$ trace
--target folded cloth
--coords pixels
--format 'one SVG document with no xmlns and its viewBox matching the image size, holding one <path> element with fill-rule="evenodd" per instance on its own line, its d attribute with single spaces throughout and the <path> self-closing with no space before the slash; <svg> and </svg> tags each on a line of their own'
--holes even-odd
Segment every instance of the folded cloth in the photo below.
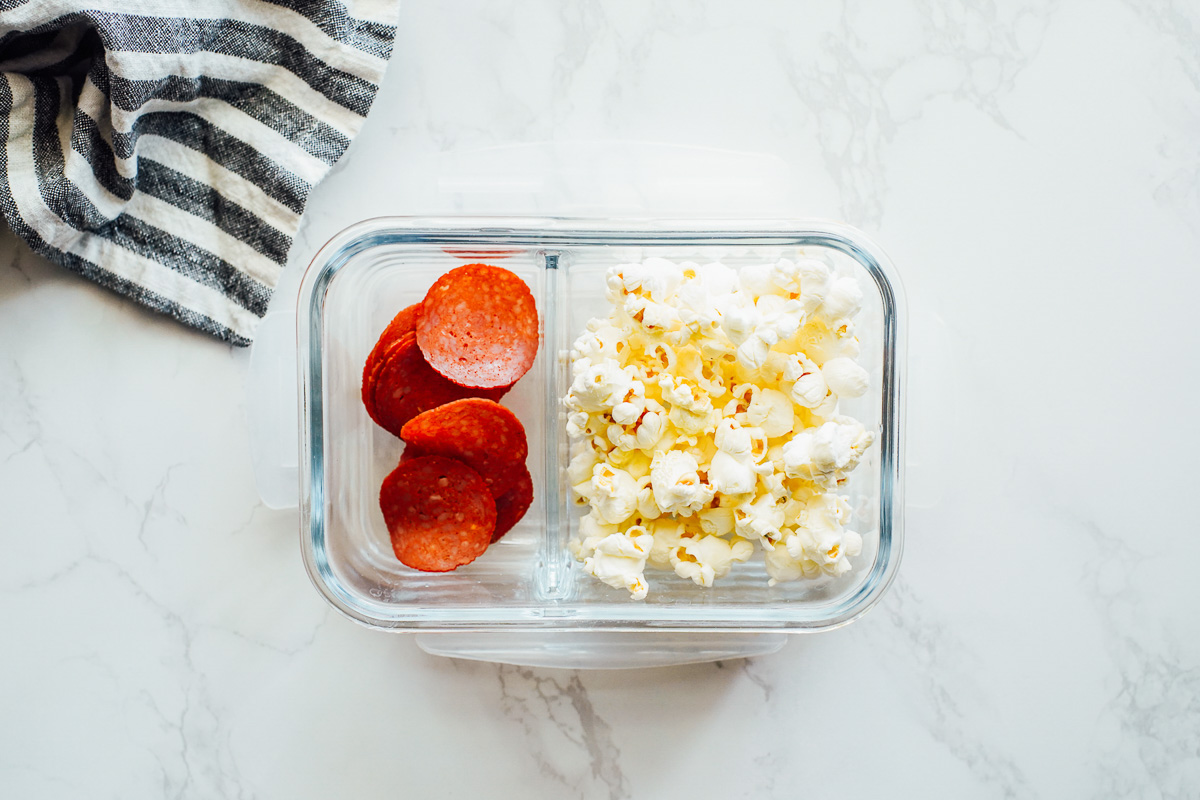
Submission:
<svg viewBox="0 0 1200 800">
<path fill-rule="evenodd" d="M 238 345 L 249 344 L 283 266 L 309 192 L 344 153 L 371 106 L 391 52 L 397 0 L 33 0 L 0 0 L 0 210 L 11 229 L 43 256 L 158 311 Z"/>
</svg>

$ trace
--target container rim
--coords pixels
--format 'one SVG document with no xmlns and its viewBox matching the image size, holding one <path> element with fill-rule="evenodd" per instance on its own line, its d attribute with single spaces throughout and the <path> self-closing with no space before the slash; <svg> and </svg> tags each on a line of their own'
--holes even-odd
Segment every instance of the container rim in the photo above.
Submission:
<svg viewBox="0 0 1200 800">
<path fill-rule="evenodd" d="M 659 218 L 600 219 L 596 218 L 479 216 L 454 217 L 391 216 L 362 220 L 337 233 L 316 253 L 303 274 L 297 301 L 297 353 L 299 377 L 300 527 L 303 561 L 314 586 L 339 613 L 370 628 L 422 632 L 596 630 L 797 633 L 830 630 L 851 623 L 876 605 L 895 579 L 904 549 L 903 446 L 906 343 L 906 303 L 902 283 L 894 265 L 880 247 L 859 230 L 843 223 L 815 219 Z M 453 245 L 540 248 L 610 245 L 714 245 L 823 246 L 843 253 L 862 265 L 874 281 L 884 305 L 880 485 L 879 548 L 869 573 L 854 592 L 833 602 L 801 605 L 795 609 L 698 606 L 623 605 L 619 614 L 589 613 L 588 608 L 530 605 L 526 607 L 441 609 L 435 620 L 419 608 L 404 608 L 381 602 L 365 604 L 340 584 L 331 566 L 325 539 L 322 355 L 325 295 L 334 276 L 356 256 L 369 248 L 398 244 L 438 246 Z"/>
</svg>

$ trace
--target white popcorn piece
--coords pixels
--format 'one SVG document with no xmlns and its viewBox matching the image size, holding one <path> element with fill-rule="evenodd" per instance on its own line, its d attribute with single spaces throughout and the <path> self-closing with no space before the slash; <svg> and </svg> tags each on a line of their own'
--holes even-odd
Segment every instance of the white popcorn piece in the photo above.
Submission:
<svg viewBox="0 0 1200 800">
<path fill-rule="evenodd" d="M 781 391 L 771 388 L 764 388 L 752 397 L 745 414 L 750 425 L 760 428 L 766 437 L 775 438 L 792 432 L 795 422 L 795 414 L 791 399 Z"/>
<path fill-rule="evenodd" d="M 677 311 L 671 306 L 663 303 L 659 303 L 645 297 L 638 296 L 628 298 L 624 305 L 624 310 L 628 317 L 647 333 L 653 335 L 661 335 L 682 327 L 682 322 Z"/>
<path fill-rule="evenodd" d="M 598 454 L 592 448 L 581 448 L 572 456 L 567 469 L 567 476 L 568 482 L 577 494 L 584 495 L 590 493 L 590 483 L 593 471 L 599 460 Z"/>
<path fill-rule="evenodd" d="M 735 537 L 731 541 L 715 536 L 706 535 L 695 538 L 682 539 L 677 546 L 669 550 L 670 563 L 677 575 L 691 580 L 698 585 L 711 588 L 715 579 L 721 578 L 727 575 L 735 563 L 748 561 L 753 552 L 753 547 L 748 541 Z"/>
<path fill-rule="evenodd" d="M 616 404 L 621 402 L 633 388 L 634 380 L 616 361 L 607 360 L 595 363 L 587 362 L 585 368 L 576 375 L 565 399 L 567 407 L 576 411 L 595 412 L 608 411 Z"/>
<path fill-rule="evenodd" d="M 711 399 L 706 392 L 682 379 L 678 378 L 670 373 L 665 373 L 659 378 L 658 385 L 661 392 L 663 401 L 669 405 L 668 418 L 673 425 L 685 433 L 696 434 L 701 432 L 709 426 L 713 410 Z"/>
<path fill-rule="evenodd" d="M 796 559 L 791 556 L 784 543 L 780 542 L 764 549 L 764 564 L 769 578 L 768 585 L 773 587 L 776 583 L 795 581 L 804 578 L 815 578 L 821 575 L 822 571 L 817 563 L 808 559 Z"/>
<path fill-rule="evenodd" d="M 700 510 L 697 514 L 701 529 L 704 533 L 714 536 L 727 536 L 735 531 L 735 524 L 734 508 L 722 506 L 715 507 L 711 506 Z"/>
<path fill-rule="evenodd" d="M 613 533 L 597 542 L 591 554 L 584 559 L 584 567 L 587 572 L 609 586 L 627 589 L 634 600 L 646 598 L 648 587 L 643 575 L 647 559 L 654 542 L 654 537 L 645 532 L 644 528 L 635 526 L 625 533 Z"/>
<path fill-rule="evenodd" d="M 745 298 L 738 298 L 736 302 L 730 305 L 723 314 L 721 320 L 721 329 L 727 339 L 735 346 L 739 346 L 755 333 L 759 325 L 759 315 L 753 303 Z"/>
<path fill-rule="evenodd" d="M 712 296 L 719 297 L 730 295 L 737 291 L 740 286 L 739 272 L 719 262 L 709 262 L 696 269 L 695 280 L 707 290 Z"/>
<path fill-rule="evenodd" d="M 676 373 L 704 391 L 710 398 L 719 397 L 725 394 L 727 390 L 721 374 L 702 354 L 696 347 L 684 347 L 678 353 L 678 360 L 676 368 Z"/>
<path fill-rule="evenodd" d="M 854 468 L 875 437 L 859 423 L 850 417 L 837 417 L 814 430 L 807 430 L 793 437 L 783 448 L 782 455 L 787 476 L 820 482 L 835 479 L 838 475 Z"/>
<path fill-rule="evenodd" d="M 789 556 L 794 560 L 800 562 L 809 562 L 826 575 L 837 577 L 844 574 L 852 569 L 850 558 L 860 555 L 862 547 L 862 538 L 857 532 L 846 529 L 819 528 L 814 530 L 799 530 L 785 538 L 784 545 Z"/>
<path fill-rule="evenodd" d="M 660 258 L 649 258 L 639 264 L 623 264 L 610 268 L 606 274 L 607 298 L 615 304 L 621 304 L 626 296 L 645 297 L 657 303 L 665 303 L 671 298 L 683 277 L 681 268 L 668 260 Z"/>
<path fill-rule="evenodd" d="M 829 393 L 822 371 L 814 362 L 802 353 L 798 353 L 785 358 L 783 373 L 783 379 L 791 383 L 790 392 L 791 397 L 796 404 L 806 408 L 816 408 L 824 403 Z"/>
<path fill-rule="evenodd" d="M 702 482 L 698 474 L 699 466 L 696 460 L 690 453 L 673 450 L 655 454 L 651 468 L 651 485 L 656 503 L 663 514 L 673 513 L 688 516 L 709 504 L 713 497 L 714 490 Z"/>
<path fill-rule="evenodd" d="M 679 288 L 676 294 L 678 315 L 680 320 L 681 328 L 690 337 L 707 337 L 719 332 L 722 322 L 722 308 L 729 302 L 700 281 L 689 280 L 684 282 Z"/>
<path fill-rule="evenodd" d="M 800 515 L 801 523 L 785 539 L 785 546 L 790 557 L 797 562 L 812 562 L 822 573 L 835 577 L 844 574 L 851 569 L 850 558 L 858 556 L 862 548 L 862 538 L 857 532 L 843 528 L 843 523 L 849 516 L 849 506 L 844 497 L 831 493 L 814 496 L 807 501 L 805 511 Z"/>
<path fill-rule="evenodd" d="M 718 452 L 712 457 L 709 469 L 709 481 L 714 490 L 726 494 L 746 494 L 754 491 L 758 478 L 757 464 L 765 455 L 765 438 L 760 429 L 744 428 L 733 419 L 725 418 L 718 424 L 714 440 Z"/>
<path fill-rule="evenodd" d="M 840 277 L 834 280 L 822 304 L 818 309 L 816 313 L 826 320 L 830 328 L 835 330 L 840 327 L 852 324 L 854 316 L 858 314 L 862 307 L 863 299 L 863 293 L 858 281 L 851 277 Z"/>
<path fill-rule="evenodd" d="M 637 513 L 647 520 L 653 520 L 658 518 L 663 514 L 655 499 L 652 484 L 652 479 L 649 474 L 638 478 L 637 505 Z"/>
<path fill-rule="evenodd" d="M 826 361 L 821 368 L 821 372 L 829 389 L 840 397 L 852 398 L 862 396 L 869 389 L 869 375 L 866 370 L 850 358 L 844 357 L 836 357 Z"/>
<path fill-rule="evenodd" d="M 736 348 L 737 363 L 747 370 L 756 370 L 762 367 L 771 351 L 771 347 L 779 341 L 779 334 L 769 326 L 760 326 Z"/>
<path fill-rule="evenodd" d="M 590 492 L 588 498 L 594 513 L 602 520 L 611 524 L 619 524 L 633 513 L 637 506 L 637 483 L 627 471 L 606 463 L 599 463 L 594 466 Z"/>
<path fill-rule="evenodd" d="M 582 560 L 593 553 L 597 544 L 608 536 L 618 532 L 619 528 L 600 519 L 594 512 L 590 513 L 580 518 L 578 530 L 570 545 L 573 554 L 577 559 Z"/>
<path fill-rule="evenodd" d="M 587 412 L 579 411 L 573 411 L 568 414 L 567 421 L 566 430 L 569 436 L 573 438 L 581 438 L 589 433 L 588 428 L 590 420 L 590 416 Z"/>
<path fill-rule="evenodd" d="M 796 338 L 799 349 L 819 365 L 837 357 L 857 358 L 860 351 L 860 341 L 851 333 L 847 332 L 840 334 L 836 331 L 828 329 L 822 323 L 807 326 Z"/>
<path fill-rule="evenodd" d="M 786 297 L 794 295 L 798 297 L 805 315 L 812 315 L 823 303 L 831 285 L 831 273 L 827 265 L 815 259 L 805 258 L 795 263 L 783 258 L 772 267 L 771 280 Z"/>
<path fill-rule="evenodd" d="M 743 267 L 739 272 L 739 283 L 742 291 L 750 296 L 755 297 L 771 293 L 776 288 L 772 280 L 772 264 L 762 264 Z"/>
<path fill-rule="evenodd" d="M 624 332 L 609 321 L 594 318 L 589 321 L 586 331 L 575 341 L 570 355 L 573 363 L 578 363 L 582 358 L 594 363 L 607 360 L 616 360 L 620 355 L 620 346 L 625 336 Z"/>
<path fill-rule="evenodd" d="M 636 379 L 631 381 L 630 387 L 622 399 L 613 406 L 610 414 L 616 423 L 622 425 L 629 425 L 634 423 L 646 409 L 645 387 L 642 381 Z"/>
<path fill-rule="evenodd" d="M 647 561 L 648 565 L 656 569 L 669 570 L 673 569 L 669 553 L 682 542 L 685 537 L 693 537 L 697 535 L 687 525 L 684 521 L 671 518 L 662 518 L 646 523 L 645 527 L 653 537 L 653 545 Z"/>
<path fill-rule="evenodd" d="M 720 451 L 713 457 L 709 470 L 709 476 L 711 485 L 715 491 L 725 494 L 744 494 L 754 491 L 758 478 L 752 464 L 741 461 L 724 451 Z"/>
<path fill-rule="evenodd" d="M 784 483 L 785 474 L 782 474 L 772 462 L 767 462 L 771 467 L 771 472 L 764 471 L 759 473 L 764 492 L 772 497 L 777 501 L 787 498 L 788 490 Z"/>
<path fill-rule="evenodd" d="M 806 315 L 800 302 L 794 299 L 787 299 L 778 295 L 765 295 L 755 300 L 755 307 L 760 317 L 760 325 L 770 328 L 775 334 L 778 340 L 786 340 L 794 337 L 805 319 Z"/>
<path fill-rule="evenodd" d="M 765 545 L 772 545 L 783 537 L 781 531 L 785 520 L 782 507 L 778 505 L 775 498 L 768 494 L 759 496 L 738 506 L 734 510 L 736 534 L 747 539 L 756 539 Z"/>
</svg>

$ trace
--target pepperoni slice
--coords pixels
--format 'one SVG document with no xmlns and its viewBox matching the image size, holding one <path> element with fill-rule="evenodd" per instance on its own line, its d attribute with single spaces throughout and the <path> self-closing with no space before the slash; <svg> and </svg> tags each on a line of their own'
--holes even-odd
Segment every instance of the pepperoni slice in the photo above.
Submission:
<svg viewBox="0 0 1200 800">
<path fill-rule="evenodd" d="M 534 492 L 532 479 L 528 469 L 524 469 L 513 487 L 495 501 L 497 517 L 495 529 L 491 539 L 492 544 L 497 541 L 523 518 L 532 504 Z"/>
<path fill-rule="evenodd" d="M 409 333 L 387 347 L 371 382 L 368 407 L 378 425 L 399 437 L 405 424 L 423 412 L 449 402 L 477 395 L 498 399 L 508 387 L 487 390 L 462 387 L 447 380 L 436 372 L 426 363 L 419 350 L 413 333 Z"/>
<path fill-rule="evenodd" d="M 421 457 L 403 461 L 384 479 L 380 494 L 380 507 L 390 535 L 395 555 L 406 566 L 426 572 L 446 572 L 469 563 L 479 557 L 489 545 L 496 525 L 496 506 L 480 475 L 462 462 L 440 457 Z"/>
<path fill-rule="evenodd" d="M 374 383 L 388 348 L 397 342 L 407 333 L 413 332 L 420 309 L 420 302 L 402 310 L 395 316 L 380 335 L 364 364 L 361 393 L 363 403 L 371 417 L 377 421 L 373 406 Z"/>
<path fill-rule="evenodd" d="M 528 454 L 526 435 L 522 424 L 510 410 L 490 399 L 470 398 L 447 403 L 412 418 L 401 430 L 401 438 L 423 455 L 437 455 L 458 459 L 476 470 L 483 478 L 494 497 L 498 498 L 516 485 L 526 470 L 524 462 Z"/>
<path fill-rule="evenodd" d="M 428 363 L 440 374 L 459 385 L 486 388 L 511 386 L 531 368 L 538 348 L 538 319 L 535 301 L 525 282 L 509 270 L 479 263 L 458 267 L 446 273 L 434 283 L 425 297 L 416 327 L 417 342 Z"/>
</svg>

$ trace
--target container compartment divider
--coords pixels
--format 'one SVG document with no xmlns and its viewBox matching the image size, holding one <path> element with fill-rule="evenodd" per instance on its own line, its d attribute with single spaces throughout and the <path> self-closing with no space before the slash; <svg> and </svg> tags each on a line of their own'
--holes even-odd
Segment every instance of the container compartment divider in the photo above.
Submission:
<svg viewBox="0 0 1200 800">
<path fill-rule="evenodd" d="M 567 576 L 569 565 L 566 559 L 566 488 L 560 480 L 566 445 L 560 417 L 562 410 L 560 399 L 563 389 L 560 384 L 563 367 L 560 351 L 565 345 L 561 340 L 561 332 L 566 329 L 567 308 L 560 301 L 564 273 L 559 268 L 560 251 L 548 250 L 538 254 L 544 268 L 544 292 L 542 300 L 543 416 L 545 434 L 543 438 L 545 479 L 542 488 L 546 519 L 533 589 L 540 602 L 564 601 L 571 590 Z"/>
</svg>

